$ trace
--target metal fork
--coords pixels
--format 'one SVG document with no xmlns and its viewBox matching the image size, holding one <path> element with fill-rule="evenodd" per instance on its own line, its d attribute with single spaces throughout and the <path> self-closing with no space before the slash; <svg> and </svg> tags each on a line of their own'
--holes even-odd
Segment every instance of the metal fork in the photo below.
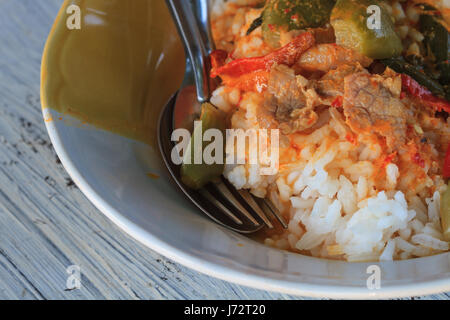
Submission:
<svg viewBox="0 0 450 320">
<path fill-rule="evenodd" d="M 180 178 L 180 166 L 173 163 L 171 159 L 171 155 L 174 145 L 171 140 L 171 134 L 174 129 L 181 127 L 190 128 L 190 124 L 198 111 L 201 103 L 209 101 L 210 95 L 209 68 L 209 54 L 213 47 L 209 25 L 208 10 L 208 0 L 189 1 L 183 0 L 165 0 L 177 26 L 181 38 L 184 44 L 187 58 L 185 78 L 181 90 L 174 94 L 162 111 L 158 125 L 158 143 L 165 164 L 177 185 L 190 200 L 204 213 L 216 222 L 232 230 L 242 233 L 253 233 L 264 227 L 274 228 L 274 221 L 278 221 L 284 229 L 288 227 L 279 211 L 271 201 L 257 198 L 246 190 L 237 190 L 222 177 L 217 181 L 212 182 L 200 190 L 193 190 L 184 185 Z M 179 118 L 187 120 L 180 123 Z"/>
</svg>

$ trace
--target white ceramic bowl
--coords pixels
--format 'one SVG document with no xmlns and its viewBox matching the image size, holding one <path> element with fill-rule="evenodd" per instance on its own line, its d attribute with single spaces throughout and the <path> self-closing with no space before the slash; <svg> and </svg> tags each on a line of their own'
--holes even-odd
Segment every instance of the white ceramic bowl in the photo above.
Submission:
<svg viewBox="0 0 450 320">
<path fill-rule="evenodd" d="M 221 228 L 206 218 L 187 201 L 171 182 L 163 167 L 156 149 L 145 144 L 86 125 L 76 125 L 76 120 L 51 109 L 44 108 L 44 116 L 50 137 L 58 155 L 67 171 L 80 189 L 98 209 L 127 233 L 150 248 L 175 261 L 203 273 L 225 280 L 248 286 L 291 294 L 315 297 L 348 298 L 386 298 L 422 295 L 450 291 L 450 257 L 448 253 L 430 257 L 404 261 L 380 263 L 351 263 L 319 259 L 286 252 L 270 248 L 240 235 Z M 367 287 L 368 267 L 375 264 L 381 268 L 381 289 L 371 290 Z M 51 52 L 46 52 L 43 65 L 44 82 L 54 76 L 45 61 Z M 161 175 L 161 179 L 152 179 L 147 176 L 148 171 Z M 65 121 L 48 121 L 50 117 L 56 119 L 65 116 Z M 46 92 L 44 87 L 42 93 L 45 108 Z M 57 50 L 54 45 L 46 51 Z M 91 59 L 87 55 L 82 59 Z"/>
</svg>

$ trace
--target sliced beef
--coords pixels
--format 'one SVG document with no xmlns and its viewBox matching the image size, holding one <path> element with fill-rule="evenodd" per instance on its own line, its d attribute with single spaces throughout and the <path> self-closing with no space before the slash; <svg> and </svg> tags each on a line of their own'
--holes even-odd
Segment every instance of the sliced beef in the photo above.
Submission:
<svg viewBox="0 0 450 320">
<path fill-rule="evenodd" d="M 305 108 L 301 109 L 297 109 L 293 112 L 291 116 L 291 120 L 284 122 L 280 123 L 280 129 L 282 133 L 288 135 L 297 132 L 301 132 L 306 130 L 314 126 L 318 122 L 319 117 L 315 111 L 311 108 Z"/>
<path fill-rule="evenodd" d="M 386 143 L 389 149 L 393 150 L 405 142 L 406 137 L 407 121 L 409 114 L 407 109 L 400 99 L 399 82 L 400 78 L 396 75 L 371 75 L 365 72 L 360 72 L 345 77 L 344 84 L 344 111 L 348 124 L 353 131 L 363 133 L 370 133 L 374 132 L 387 139 Z"/>
<path fill-rule="evenodd" d="M 282 65 L 279 65 L 272 68 L 269 78 L 268 87 L 266 95 L 266 107 L 276 114 L 277 121 L 289 121 L 292 110 L 304 108 L 306 105 L 306 99 L 301 89 L 301 86 L 298 82 L 293 70 L 286 66 Z"/>
<path fill-rule="evenodd" d="M 352 64 L 344 64 L 340 66 L 336 69 L 334 69 L 325 74 L 321 79 L 315 82 L 314 86 L 318 94 L 324 99 L 328 100 L 327 104 L 331 104 L 334 99 L 340 96 L 343 97 L 344 95 L 344 81 L 345 77 L 355 73 L 362 72 L 366 72 L 364 68 L 358 63 L 354 63 Z"/>
<path fill-rule="evenodd" d="M 265 106 L 267 110 L 273 113 L 283 134 L 289 134 L 307 129 L 313 126 L 316 122 L 318 118 L 317 114 L 313 111 L 314 104 L 310 101 L 315 97 L 305 87 L 309 81 L 302 77 L 296 76 L 293 70 L 286 66 L 282 65 L 278 65 L 273 67 L 270 73 L 267 92 L 265 98 Z"/>
</svg>

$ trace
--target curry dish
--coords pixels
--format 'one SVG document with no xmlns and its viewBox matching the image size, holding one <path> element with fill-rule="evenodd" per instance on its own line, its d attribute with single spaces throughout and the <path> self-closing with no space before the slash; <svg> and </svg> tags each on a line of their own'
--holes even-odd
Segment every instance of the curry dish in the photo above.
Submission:
<svg viewBox="0 0 450 320">
<path fill-rule="evenodd" d="M 223 118 L 227 128 L 244 129 L 279 129 L 279 171 L 272 175 L 260 175 L 261 164 L 228 164 L 215 173 L 222 174 L 238 189 L 249 189 L 255 196 L 270 199 L 289 222 L 288 230 L 270 230 L 263 235 L 265 244 L 282 249 L 318 257 L 351 261 L 371 261 L 405 259 L 432 255 L 448 251 L 450 236 L 450 191 L 447 187 L 447 180 L 450 176 L 450 129 L 448 117 L 450 110 L 448 9 L 439 1 L 309 0 L 217 0 L 213 2 L 212 28 L 217 49 L 211 55 L 211 77 L 219 83 L 210 102 L 219 110 L 205 109 L 201 117 Z"/>
</svg>

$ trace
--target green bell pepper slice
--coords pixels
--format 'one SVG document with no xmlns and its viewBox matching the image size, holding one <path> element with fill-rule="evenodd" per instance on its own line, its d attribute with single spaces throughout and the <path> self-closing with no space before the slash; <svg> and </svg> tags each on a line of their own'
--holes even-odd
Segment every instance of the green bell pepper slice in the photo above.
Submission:
<svg viewBox="0 0 450 320">
<path fill-rule="evenodd" d="M 280 47 L 280 31 L 300 30 L 308 28 L 314 28 L 321 27 L 329 22 L 331 12 L 336 0 L 268 0 L 262 16 L 262 28 L 264 39 L 267 42 L 273 47 Z"/>
<path fill-rule="evenodd" d="M 225 131 L 227 127 L 227 121 L 225 113 L 221 111 L 211 104 L 205 102 L 202 106 L 201 117 L 200 115 L 201 126 L 195 127 L 191 139 L 187 148 L 188 152 L 184 155 L 183 162 L 180 173 L 182 182 L 189 187 L 196 190 L 201 188 L 210 182 L 216 179 L 222 175 L 224 168 L 224 160 L 220 163 L 208 164 L 204 163 L 202 154 L 202 164 L 194 164 L 195 146 L 195 138 L 202 135 L 209 129 L 217 129 L 221 131 L 223 137 L 225 137 Z M 205 148 L 211 142 L 207 141 L 202 141 L 202 153 Z M 224 140 L 222 144 L 226 144 Z M 187 161 L 189 157 L 191 161 Z"/>
<path fill-rule="evenodd" d="M 450 34 L 447 30 L 442 24 L 437 17 L 432 15 L 424 14 L 420 16 L 419 25 L 419 29 L 424 36 L 424 43 L 427 49 L 429 54 L 434 58 L 436 63 L 447 61 L 450 57 Z"/>
<path fill-rule="evenodd" d="M 378 1 L 370 0 L 338 0 L 331 14 L 331 23 L 335 30 L 337 42 L 337 44 L 353 49 L 373 59 L 384 59 L 398 56 L 402 53 L 403 49 L 401 40 L 394 30 L 394 25 L 390 16 Z M 373 14 L 367 11 L 370 5 L 376 5 L 380 10 L 380 29 L 369 28 L 367 21 Z"/>
</svg>

